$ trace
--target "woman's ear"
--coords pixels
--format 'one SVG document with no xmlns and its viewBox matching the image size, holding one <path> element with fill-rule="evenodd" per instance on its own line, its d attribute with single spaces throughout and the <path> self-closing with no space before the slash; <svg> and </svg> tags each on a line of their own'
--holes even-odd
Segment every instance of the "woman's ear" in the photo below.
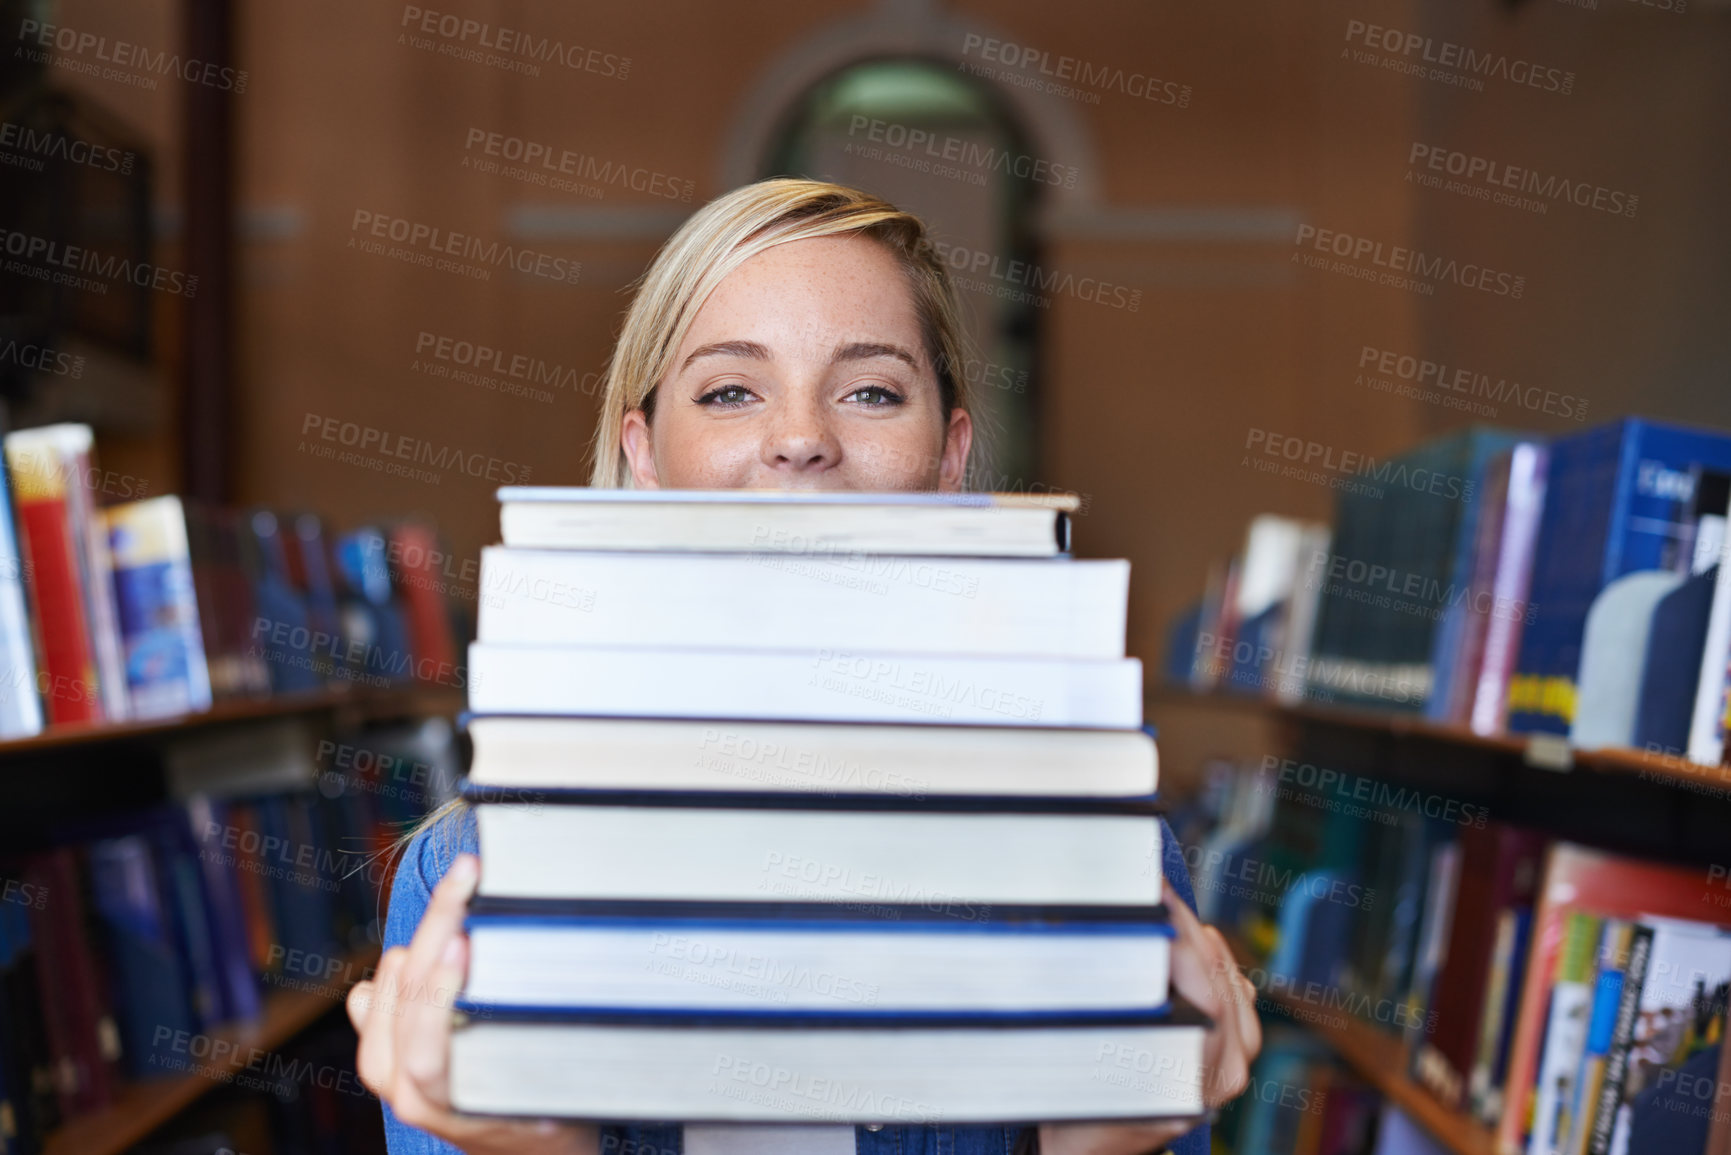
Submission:
<svg viewBox="0 0 1731 1155">
<path fill-rule="evenodd" d="M 660 487 L 654 460 L 651 433 L 647 416 L 639 407 L 627 411 L 623 421 L 621 433 L 621 447 L 626 456 L 635 488 L 642 489 L 656 489 Z"/>
<path fill-rule="evenodd" d="M 971 417 L 967 411 L 958 407 L 952 410 L 946 431 L 944 445 L 940 462 L 939 491 L 958 492 L 962 489 L 966 479 L 966 466 L 971 445 L 972 431 Z"/>
</svg>

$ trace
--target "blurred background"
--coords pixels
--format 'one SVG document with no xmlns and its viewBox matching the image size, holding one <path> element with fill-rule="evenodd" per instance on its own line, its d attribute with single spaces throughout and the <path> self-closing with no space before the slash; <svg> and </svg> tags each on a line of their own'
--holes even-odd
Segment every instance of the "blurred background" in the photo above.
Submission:
<svg viewBox="0 0 1731 1155">
<path fill-rule="evenodd" d="M 726 190 L 776 173 L 824 177 L 881 194 L 930 221 L 961 281 L 990 451 L 974 464 L 977 488 L 1081 493 L 1077 553 L 1133 561 L 1129 652 L 1159 666 L 1169 623 L 1194 602 L 1260 512 L 1328 522 L 1332 488 L 1256 468 L 1272 438 L 1381 459 L 1475 422 L 1559 436 L 1628 415 L 1731 428 L 1731 4 L 1723 0 L 1333 0 L 1330 4 L 916 0 L 545 5 L 522 0 L 261 3 L 250 0 L 0 0 L 0 261 L 0 380 L 13 428 L 64 422 L 91 426 L 102 470 L 139 488 L 227 507 L 318 511 L 334 534 L 398 517 L 436 528 L 456 641 L 479 592 L 473 558 L 497 537 L 497 485 L 585 483 L 599 381 L 634 279 L 688 213 Z M 1264 759 L 1291 719 L 1188 692 L 1154 695 L 1166 791 L 1200 797 L 1211 759 Z M 1469 399 L 1433 385 L 1458 369 L 1521 388 Z M 376 449 L 414 445 L 415 469 Z"/>
</svg>

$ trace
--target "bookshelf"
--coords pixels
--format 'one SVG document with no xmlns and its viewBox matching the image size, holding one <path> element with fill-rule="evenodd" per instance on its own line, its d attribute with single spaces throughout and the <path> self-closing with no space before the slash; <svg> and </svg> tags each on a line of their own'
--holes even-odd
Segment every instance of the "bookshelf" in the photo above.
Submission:
<svg viewBox="0 0 1731 1155">
<path fill-rule="evenodd" d="M 1407 1057 L 1402 1042 L 1389 1033 L 1348 1018 L 1310 1015 L 1300 1002 L 1276 991 L 1260 992 L 1259 999 L 1289 1013 L 1284 1018 L 1304 1026 L 1329 1046 L 1351 1070 L 1423 1127 L 1454 1155 L 1497 1155 L 1494 1133 L 1475 1119 L 1446 1107 L 1406 1075 Z M 1240 966 L 1254 966 L 1254 959 L 1244 942 L 1228 939 Z"/>
<path fill-rule="evenodd" d="M 30 737 L 0 741 L 0 760 L 77 747 L 91 748 L 104 745 L 153 739 L 221 725 L 345 710 L 367 719 L 438 713 L 453 713 L 462 707 L 462 693 L 453 689 L 407 687 L 399 688 L 336 689 L 278 694 L 220 702 L 207 711 L 146 720 L 50 726 Z"/>
<path fill-rule="evenodd" d="M 454 714 L 463 707 L 463 691 L 443 686 L 405 683 L 386 687 L 347 685 L 301 693 L 283 693 L 220 702 L 209 710 L 157 719 L 49 727 L 37 735 L 0 742 L 0 768 L 15 792 L 35 796 L 24 787 L 42 778 L 114 783 L 108 794 L 135 803 L 155 787 L 146 785 L 123 791 L 119 781 L 135 779 L 140 758 L 150 758 L 154 749 L 184 735 L 255 726 L 282 719 L 323 719 L 336 726 Z M 219 1057 L 188 1058 L 201 1069 L 121 1085 L 115 1099 L 101 1110 L 70 1120 L 49 1135 L 42 1155 L 117 1155 L 132 1148 L 214 1089 L 244 1080 L 247 1061 L 254 1049 L 270 1052 L 281 1048 L 339 1006 L 348 990 L 342 977 L 325 986 L 302 989 L 264 986 L 260 1017 L 206 1032 L 213 1043 L 235 1043 Z M 366 974 L 379 958 L 376 945 L 345 954 L 339 977 Z M 84 812 L 76 786 L 71 791 L 75 811 Z M 58 767 L 53 775 L 34 774 L 31 768 Z M 75 767 L 91 766 L 96 777 L 76 774 Z M 34 803 L 23 807 L 36 814 Z"/>
<path fill-rule="evenodd" d="M 1556 836 L 1618 852 L 1677 862 L 1708 863 L 1723 861 L 1726 829 L 1731 829 L 1731 767 L 1703 766 L 1669 754 L 1630 749 L 1576 750 L 1553 735 L 1481 735 L 1412 714 L 1314 704 L 1290 705 L 1249 695 L 1199 693 L 1175 686 L 1152 689 L 1145 702 L 1147 716 L 1157 727 L 1178 729 L 1198 711 L 1235 713 L 1272 724 L 1277 740 L 1263 753 L 1424 790 L 1485 807 L 1492 819 L 1547 829 Z"/>
<path fill-rule="evenodd" d="M 1579 751 L 1550 735 L 1501 734 L 1484 736 L 1463 728 L 1436 723 L 1415 714 L 1315 705 L 1289 705 L 1246 694 L 1202 693 L 1183 688 L 1159 687 L 1150 692 L 1145 702 L 1151 716 L 1169 706 L 1191 706 L 1260 714 L 1291 724 L 1351 729 L 1398 739 L 1420 739 L 1463 749 L 1476 749 L 1517 759 L 1533 767 L 1564 773 L 1574 770 L 1642 776 L 1660 784 L 1683 788 L 1731 792 L 1731 766 L 1709 766 L 1666 753 L 1620 748 Z"/>
<path fill-rule="evenodd" d="M 49 1137 L 42 1155 L 120 1155 L 207 1093 L 243 1070 L 251 1048 L 267 1051 L 283 1046 L 346 998 L 346 988 L 317 991 L 285 990 L 269 993 L 257 1022 L 235 1024 L 209 1033 L 213 1040 L 236 1044 L 235 1049 L 205 1065 L 217 1068 L 214 1073 L 194 1073 L 167 1079 L 126 1084 L 110 1106 L 60 1127 Z M 364 973 L 377 962 L 378 950 L 371 948 L 349 954 L 343 974 Z"/>
<path fill-rule="evenodd" d="M 1731 829 L 1731 767 L 1706 766 L 1661 753 L 1627 749 L 1575 750 L 1551 736 L 1481 735 L 1409 714 L 1311 704 L 1291 705 L 1251 696 L 1158 687 L 1146 696 L 1146 715 L 1162 732 L 1196 722 L 1199 713 L 1271 724 L 1261 728 L 1276 735 L 1269 754 L 1485 805 L 1494 819 L 1547 829 L 1554 836 L 1652 859 L 1704 863 L 1723 862 L 1726 830 Z M 1259 993 L 1259 1004 L 1322 1040 L 1348 1067 L 1456 1155 L 1499 1155 L 1494 1132 L 1469 1114 L 1448 1107 L 1410 1077 L 1405 1046 L 1395 1034 L 1347 1016 L 1322 1014 L 1276 989 Z M 1255 955 L 1240 938 L 1228 938 L 1240 965 L 1255 965 Z"/>
</svg>

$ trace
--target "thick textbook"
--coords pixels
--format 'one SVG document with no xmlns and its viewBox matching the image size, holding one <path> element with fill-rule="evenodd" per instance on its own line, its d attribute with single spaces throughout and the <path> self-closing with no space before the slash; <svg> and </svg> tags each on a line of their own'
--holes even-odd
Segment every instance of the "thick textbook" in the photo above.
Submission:
<svg viewBox="0 0 1731 1155">
<path fill-rule="evenodd" d="M 1146 796 L 1157 791 L 1157 748 L 1149 732 L 1117 730 L 1065 730 L 1030 727 L 954 727 L 606 718 L 484 716 L 465 722 L 473 751 L 468 776 L 473 785 L 521 789 L 645 789 L 703 791 L 785 790 L 818 793 L 876 793 L 917 799 L 933 795 L 999 795 Z"/>
<path fill-rule="evenodd" d="M 500 487 L 503 544 L 514 547 L 619 550 L 772 552 L 816 556 L 850 554 L 1049 557 L 1069 550 L 1069 515 L 1081 507 L 1075 494 L 1020 494 L 757 490 L 650 490 L 567 487 Z"/>
<path fill-rule="evenodd" d="M 746 1023 L 700 1018 L 673 1022 L 516 1021 L 461 1003 L 476 1014 L 454 1032 L 451 1047 L 451 1098 L 456 1109 L 470 1113 L 608 1120 L 677 1119 L 688 1122 L 906 1124 L 1191 1117 L 1202 1113 L 1202 1046 L 1206 1023 L 1196 1016 L 1135 1016 L 1118 1023 L 975 1026 L 935 1025 L 916 1019 L 899 1025 L 850 1023 L 816 1016 L 795 1027 L 772 1019 Z"/>
<path fill-rule="evenodd" d="M 469 649 L 470 709 L 478 714 L 577 715 L 966 725 L 1137 728 L 1142 718 L 1141 664 L 1135 659 L 1043 659 L 820 649 L 765 651 L 516 645 L 476 642 Z"/>
<path fill-rule="evenodd" d="M 670 557 L 666 554 L 493 548 L 482 550 L 478 637 L 482 642 L 694 648 L 796 648 L 822 645 L 840 649 L 1118 659 L 1124 654 L 1129 562 L 1120 560 L 1095 561 L 901 557 L 864 554 L 810 557 L 768 553 Z"/>
<path fill-rule="evenodd" d="M 584 794 L 582 806 L 540 800 L 476 806 L 482 862 L 481 896 L 510 898 L 663 901 L 788 901 L 855 904 L 916 903 L 955 911 L 958 918 L 983 918 L 979 908 L 989 905 L 1154 906 L 1162 900 L 1162 850 L 1156 809 L 1149 800 L 991 799 L 929 799 L 917 804 L 867 796 L 833 800 L 797 795 L 671 794 L 644 792 L 618 795 Z"/>
<path fill-rule="evenodd" d="M 654 1013 L 723 1012 L 788 1016 L 823 1011 L 869 1017 L 900 1013 L 1007 1014 L 1121 1013 L 1162 1010 L 1167 1001 L 1170 928 L 1151 907 L 1134 920 L 1045 918 L 967 920 L 904 905 L 892 911 L 896 918 L 863 919 L 843 911 L 836 919 L 732 916 L 698 908 L 686 916 L 645 903 L 630 913 L 598 915 L 579 905 L 536 914 L 477 909 L 468 920 L 470 952 L 465 998 L 494 1007 L 533 1012 L 550 1007 Z"/>
</svg>

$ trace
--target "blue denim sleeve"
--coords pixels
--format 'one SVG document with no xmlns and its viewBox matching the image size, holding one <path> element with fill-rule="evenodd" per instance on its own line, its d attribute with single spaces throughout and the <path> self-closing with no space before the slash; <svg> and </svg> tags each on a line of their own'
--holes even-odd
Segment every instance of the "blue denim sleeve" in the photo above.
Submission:
<svg viewBox="0 0 1731 1155">
<path fill-rule="evenodd" d="M 1182 847 L 1163 816 L 1160 820 L 1164 878 L 1170 890 L 1194 912 L 1197 908 L 1194 891 Z M 1205 1123 L 1170 1144 L 1169 1150 L 1175 1155 L 1208 1155 L 1210 1146 L 1210 1127 Z"/>
<path fill-rule="evenodd" d="M 430 893 L 458 853 L 479 851 L 473 814 L 465 809 L 413 837 L 401 856 L 393 880 L 387 912 L 383 947 L 408 946 L 430 900 Z M 463 1155 L 457 1147 L 398 1120 L 388 1105 L 381 1102 L 388 1155 Z"/>
</svg>

